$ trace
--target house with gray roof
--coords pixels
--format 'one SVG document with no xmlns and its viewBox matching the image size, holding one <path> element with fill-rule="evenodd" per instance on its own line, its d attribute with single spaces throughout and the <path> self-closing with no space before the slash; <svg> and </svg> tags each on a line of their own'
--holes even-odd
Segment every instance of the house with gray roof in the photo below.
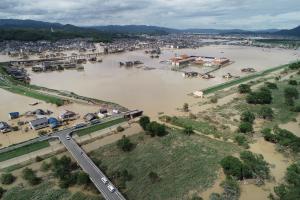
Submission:
<svg viewBox="0 0 300 200">
<path fill-rule="evenodd" d="M 39 118 L 35 120 L 30 121 L 29 124 L 31 128 L 31 129 L 36 130 L 42 129 L 43 128 L 48 127 L 49 123 L 48 125 L 48 119 L 45 117 L 41 118 Z"/>
</svg>

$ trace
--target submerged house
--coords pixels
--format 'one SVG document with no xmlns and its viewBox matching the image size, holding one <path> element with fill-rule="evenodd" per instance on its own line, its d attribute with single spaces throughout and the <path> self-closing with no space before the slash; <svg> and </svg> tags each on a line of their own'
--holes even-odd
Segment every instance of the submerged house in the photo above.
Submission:
<svg viewBox="0 0 300 200">
<path fill-rule="evenodd" d="M 0 132 L 4 133 L 9 132 L 11 131 L 11 127 L 5 122 L 1 122 L 0 120 Z"/>
<path fill-rule="evenodd" d="M 63 121 L 72 120 L 76 119 L 77 116 L 76 113 L 75 113 L 71 111 L 65 110 L 59 117 L 59 119 Z"/>
<path fill-rule="evenodd" d="M 55 128 L 56 128 L 60 126 L 62 124 L 58 121 L 59 120 L 53 117 L 52 117 L 48 119 L 48 123 L 51 129 L 52 127 L 52 129 Z"/>
<path fill-rule="evenodd" d="M 35 120 L 30 121 L 29 124 L 31 128 L 31 129 L 36 130 L 42 129 L 43 128 L 48 127 L 49 123 L 48 125 L 48 119 L 45 117 L 41 118 L 39 118 Z"/>
<path fill-rule="evenodd" d="M 86 122 L 89 122 L 97 118 L 97 116 L 96 115 L 92 113 L 89 113 L 87 114 L 83 117 Z"/>
<path fill-rule="evenodd" d="M 9 118 L 11 119 L 15 119 L 19 118 L 20 115 L 19 112 L 13 112 L 9 113 Z"/>
</svg>

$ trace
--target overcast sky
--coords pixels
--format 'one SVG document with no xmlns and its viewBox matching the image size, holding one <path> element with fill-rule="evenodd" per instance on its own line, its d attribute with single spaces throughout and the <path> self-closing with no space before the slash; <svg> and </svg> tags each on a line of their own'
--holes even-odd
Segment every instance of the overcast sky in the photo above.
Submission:
<svg viewBox="0 0 300 200">
<path fill-rule="evenodd" d="M 281 28 L 292 28 L 300 25 L 300 0 L 0 0 L 0 18 L 33 19 L 54 22 L 67 23 L 84 26 L 95 25 L 105 25 L 116 24 L 120 25 L 131 24 L 140 24 L 162 26 L 176 28 L 225 28 L 258 29 Z"/>
</svg>

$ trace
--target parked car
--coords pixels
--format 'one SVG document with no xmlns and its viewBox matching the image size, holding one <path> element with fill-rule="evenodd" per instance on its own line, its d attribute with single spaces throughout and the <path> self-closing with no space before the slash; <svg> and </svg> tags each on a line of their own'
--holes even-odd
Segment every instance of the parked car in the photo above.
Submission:
<svg viewBox="0 0 300 200">
<path fill-rule="evenodd" d="M 109 191 L 112 193 L 116 190 L 113 186 L 109 184 L 108 186 L 107 186 Z"/>
<path fill-rule="evenodd" d="M 102 177 L 101 180 L 104 184 L 107 184 L 108 183 L 108 179 L 106 177 Z"/>
<path fill-rule="evenodd" d="M 85 123 L 81 123 L 76 125 L 75 126 L 76 130 L 77 129 L 85 127 L 87 125 Z"/>
</svg>

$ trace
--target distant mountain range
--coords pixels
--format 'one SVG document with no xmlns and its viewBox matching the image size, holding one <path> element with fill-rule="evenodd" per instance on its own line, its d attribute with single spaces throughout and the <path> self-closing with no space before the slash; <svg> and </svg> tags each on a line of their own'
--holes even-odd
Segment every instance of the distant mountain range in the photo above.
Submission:
<svg viewBox="0 0 300 200">
<path fill-rule="evenodd" d="M 52 30 L 50 29 L 56 30 L 70 32 L 89 33 L 103 33 L 110 34 L 114 33 L 131 34 L 158 34 L 183 33 L 187 32 L 191 33 L 214 34 L 266 34 L 282 36 L 291 36 L 300 37 L 300 26 L 293 29 L 287 30 L 272 29 L 262 30 L 257 30 L 253 31 L 238 29 L 177 29 L 162 27 L 155 26 L 137 25 L 118 25 L 98 26 L 82 27 L 76 26 L 69 24 L 64 25 L 59 23 L 53 23 L 40 21 L 30 20 L 6 19 L 0 19 L 0 30 L 7 29 L 31 29 Z"/>
</svg>

